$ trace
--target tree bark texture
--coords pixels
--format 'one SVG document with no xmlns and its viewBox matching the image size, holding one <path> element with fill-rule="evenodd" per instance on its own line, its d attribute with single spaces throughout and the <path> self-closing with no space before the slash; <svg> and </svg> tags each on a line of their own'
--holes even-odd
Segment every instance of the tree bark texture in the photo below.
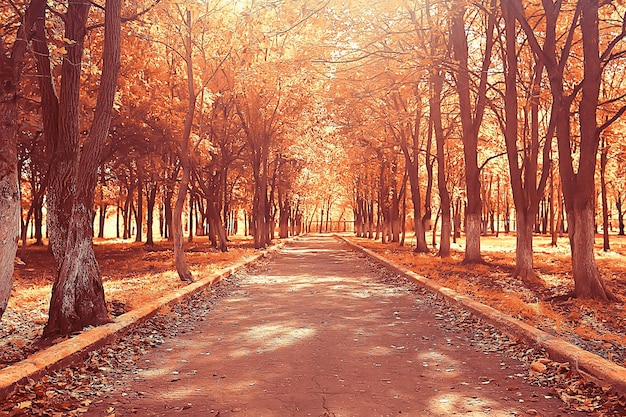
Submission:
<svg viewBox="0 0 626 417">
<path fill-rule="evenodd" d="M 100 273 L 93 249 L 93 208 L 98 172 L 113 113 L 112 109 L 120 66 L 121 44 L 121 0 L 106 0 L 105 29 L 103 53 L 103 67 L 93 121 L 77 163 L 81 170 L 76 169 L 72 184 L 75 191 L 63 260 L 56 279 L 53 285 L 49 320 L 44 330 L 44 336 L 66 335 L 90 325 L 99 325 L 109 321 Z"/>
<path fill-rule="evenodd" d="M 10 51 L 4 39 L 0 39 L 0 320 L 5 311 L 11 291 L 15 257 L 20 236 L 21 210 L 20 205 L 17 142 L 18 97 L 21 87 L 23 66 L 29 38 L 34 29 L 36 19 L 43 14 L 46 4 L 45 0 L 32 0 L 26 7 L 21 25 L 17 33 Z"/>
<path fill-rule="evenodd" d="M 68 7 L 65 17 L 65 37 L 75 42 L 66 46 L 67 53 L 63 60 L 61 72 L 61 85 L 59 97 L 58 137 L 54 138 L 46 132 L 47 141 L 51 150 L 51 158 L 55 163 L 51 165 L 49 184 L 47 227 L 50 235 L 50 247 L 58 268 L 60 268 L 64 258 L 75 189 L 74 183 L 80 146 L 79 119 L 80 109 L 79 102 L 81 69 L 87 18 L 91 4 L 76 0 L 72 0 L 68 2 Z M 42 108 L 43 112 L 51 111 L 51 108 Z"/>
<path fill-rule="evenodd" d="M 0 155 L 4 156 L 0 160 L 0 320 L 5 310 L 10 296 L 13 281 L 14 263 L 19 240 L 20 220 L 20 197 L 18 183 L 16 129 L 17 131 L 17 89 L 19 84 L 16 79 L 2 80 L 0 101 Z"/>
</svg>

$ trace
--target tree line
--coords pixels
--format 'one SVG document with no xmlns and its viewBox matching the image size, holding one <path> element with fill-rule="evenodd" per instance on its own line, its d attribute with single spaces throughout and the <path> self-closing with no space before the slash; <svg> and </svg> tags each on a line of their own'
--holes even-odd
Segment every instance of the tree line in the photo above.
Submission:
<svg viewBox="0 0 626 417">
<path fill-rule="evenodd" d="M 620 176 L 623 169 L 622 116 L 626 110 L 622 83 L 626 10 L 619 2 L 494 0 L 468 3 L 464 1 L 428 1 L 392 6 L 373 18 L 378 30 L 339 60 L 345 64 L 360 62 L 350 67 L 351 79 L 368 80 L 368 91 L 351 85 L 353 99 L 347 96 L 342 118 L 359 159 L 368 169 L 359 171 L 354 180 L 355 217 L 358 233 L 402 243 L 399 225 L 404 219 L 406 196 L 411 196 L 417 252 L 430 251 L 425 233 L 435 218 L 441 223 L 440 256 L 450 255 L 450 242 L 462 225 L 466 236 L 464 263 L 481 262 L 480 236 L 495 227 L 495 213 L 503 213 L 507 229 L 515 221 L 516 239 L 516 274 L 529 282 L 538 282 L 532 255 L 533 232 L 550 228 L 554 241 L 561 231 L 568 233 L 575 286 L 570 296 L 611 301 L 617 299 L 606 287 L 594 259 L 594 239 L 599 223 L 603 229 L 605 250 L 609 250 L 609 198 L 617 211 L 620 231 L 623 235 L 622 181 Z M 353 107 L 357 100 L 369 102 L 358 114 Z M 364 25 L 355 17 L 355 25 Z"/>
<path fill-rule="evenodd" d="M 450 256 L 450 242 L 465 232 L 465 262 L 481 262 L 480 235 L 499 228 L 501 215 L 507 232 L 514 220 L 517 241 L 515 274 L 530 282 L 536 281 L 532 252 L 533 231 L 567 232 L 572 252 L 573 296 L 614 301 L 595 263 L 593 247 L 599 210 L 607 250 L 610 206 L 615 206 L 623 234 L 622 115 L 626 110 L 622 85 L 626 10 L 619 2 L 488 0 L 469 3 L 462 0 L 386 2 L 374 5 L 332 1 L 228 2 L 217 0 L 185 3 L 107 0 L 102 2 L 11 0 L 0 6 L 3 21 L 0 42 L 1 128 L 0 153 L 0 318 L 9 300 L 17 244 L 25 241 L 32 221 L 36 244 L 43 244 L 43 218 L 57 269 L 46 336 L 64 334 L 109 321 L 101 280 L 92 245 L 95 230 L 102 235 L 108 208 L 114 207 L 118 235 L 154 244 L 156 222 L 161 235 L 173 241 L 175 266 L 182 281 L 193 280 L 184 256 L 183 210 L 194 220 L 188 233 L 206 235 L 217 249 L 226 250 L 241 210 L 257 249 L 268 245 L 276 232 L 282 237 L 308 230 L 313 222 L 329 223 L 332 212 L 340 221 L 351 210 L 357 234 L 403 244 L 408 225 L 414 229 L 418 253 L 436 245 L 440 256 Z M 427 242 L 426 230 L 440 225 L 439 242 Z"/>
</svg>

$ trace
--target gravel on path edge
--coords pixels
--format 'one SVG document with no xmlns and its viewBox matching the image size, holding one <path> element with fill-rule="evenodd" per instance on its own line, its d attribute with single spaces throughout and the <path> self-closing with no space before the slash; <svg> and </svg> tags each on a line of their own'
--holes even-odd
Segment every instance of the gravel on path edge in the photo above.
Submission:
<svg viewBox="0 0 626 417">
<path fill-rule="evenodd" d="M 537 383 L 569 385 L 570 394 L 564 392 L 561 398 L 565 401 L 579 395 L 575 400 L 594 404 L 589 408 L 600 409 L 602 404 L 610 403 L 609 409 L 618 408 L 625 409 L 626 403 L 626 369 L 612 362 L 501 312 L 416 273 L 366 248 L 360 246 L 340 235 L 335 234 L 334 237 L 346 243 L 352 248 L 361 252 L 378 264 L 396 273 L 420 287 L 440 296 L 448 302 L 467 311 L 482 321 L 515 340 L 520 340 L 536 353 L 526 352 L 525 358 L 529 363 L 530 371 Z M 560 363 L 568 363 L 567 375 L 550 375 L 554 371 L 564 372 L 558 368 Z M 538 372 L 532 365 L 543 362 L 553 364 Z M 607 396 L 606 402 L 597 397 L 601 395 Z M 592 411 L 587 409 L 583 404 L 582 411 Z M 625 415 L 620 413 L 612 415 Z"/>
</svg>

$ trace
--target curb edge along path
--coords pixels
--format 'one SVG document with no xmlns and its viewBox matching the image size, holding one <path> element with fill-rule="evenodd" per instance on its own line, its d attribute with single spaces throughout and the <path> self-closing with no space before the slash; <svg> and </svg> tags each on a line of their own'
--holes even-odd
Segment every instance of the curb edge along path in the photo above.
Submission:
<svg viewBox="0 0 626 417">
<path fill-rule="evenodd" d="M 572 368 L 601 387 L 609 387 L 612 391 L 626 396 L 626 369 L 612 362 L 514 318 L 435 282 L 395 263 L 372 251 L 358 245 L 339 235 L 333 235 L 337 238 L 342 240 L 352 247 L 362 252 L 375 261 L 396 272 L 408 278 L 417 284 L 441 295 L 447 299 L 462 306 L 469 311 L 505 333 L 521 339 L 531 346 L 545 349 L 552 359 L 569 362 Z"/>
<path fill-rule="evenodd" d="M 165 307 L 172 306 L 217 283 L 254 262 L 281 248 L 287 239 L 257 254 L 240 260 L 229 266 L 225 267 L 210 275 L 149 303 L 121 315 L 112 322 L 104 325 L 86 330 L 76 336 L 42 350 L 21 361 L 0 370 L 0 402 L 4 401 L 17 391 L 19 385 L 30 379 L 36 380 L 53 371 L 68 367 L 77 362 L 84 359 L 89 353 L 115 341 L 154 316 Z"/>
</svg>

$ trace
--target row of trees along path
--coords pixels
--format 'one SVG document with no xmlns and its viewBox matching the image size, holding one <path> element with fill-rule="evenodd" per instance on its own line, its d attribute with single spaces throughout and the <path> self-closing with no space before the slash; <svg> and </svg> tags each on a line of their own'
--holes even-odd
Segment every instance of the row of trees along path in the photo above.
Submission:
<svg viewBox="0 0 626 417">
<path fill-rule="evenodd" d="M 402 243 L 407 226 L 407 210 L 412 210 L 418 252 L 430 251 L 425 235 L 434 215 L 441 220 L 440 256 L 450 255 L 450 239 L 464 223 L 466 263 L 481 262 L 480 236 L 504 205 L 508 223 L 513 200 L 517 238 L 515 274 L 532 283 L 538 282 L 533 263 L 532 240 L 538 217 L 550 220 L 552 231 L 567 230 L 571 249 L 573 290 L 568 296 L 613 301 L 617 299 L 605 285 L 594 258 L 595 225 L 602 223 L 605 250 L 609 250 L 609 197 L 614 202 L 623 234 L 624 157 L 621 115 L 626 112 L 625 67 L 626 11 L 620 2 L 574 1 L 525 4 L 521 1 L 380 2 L 363 8 L 358 2 L 225 2 L 219 1 L 157 2 L 9 0 L 1 3 L 0 82 L 0 315 L 5 311 L 12 286 L 13 266 L 21 229 L 24 243 L 29 223 L 33 217 L 37 243 L 43 244 L 44 210 L 50 245 L 57 267 L 45 336 L 65 335 L 109 320 L 100 275 L 92 246 L 96 205 L 100 213 L 100 234 L 112 201 L 122 215 L 126 238 L 134 216 L 139 241 L 145 228 L 151 243 L 155 206 L 162 208 L 161 231 L 174 241 L 174 263 L 182 281 L 193 281 L 184 254 L 182 214 L 186 209 L 220 250 L 225 250 L 238 213 L 244 212 L 256 249 L 269 245 L 277 223 L 281 236 L 296 233 L 316 218 L 328 222 L 330 212 L 353 213 L 358 233 Z M 602 222 L 596 220 L 600 200 Z M 600 153 L 600 176 L 595 174 Z"/>
</svg>

